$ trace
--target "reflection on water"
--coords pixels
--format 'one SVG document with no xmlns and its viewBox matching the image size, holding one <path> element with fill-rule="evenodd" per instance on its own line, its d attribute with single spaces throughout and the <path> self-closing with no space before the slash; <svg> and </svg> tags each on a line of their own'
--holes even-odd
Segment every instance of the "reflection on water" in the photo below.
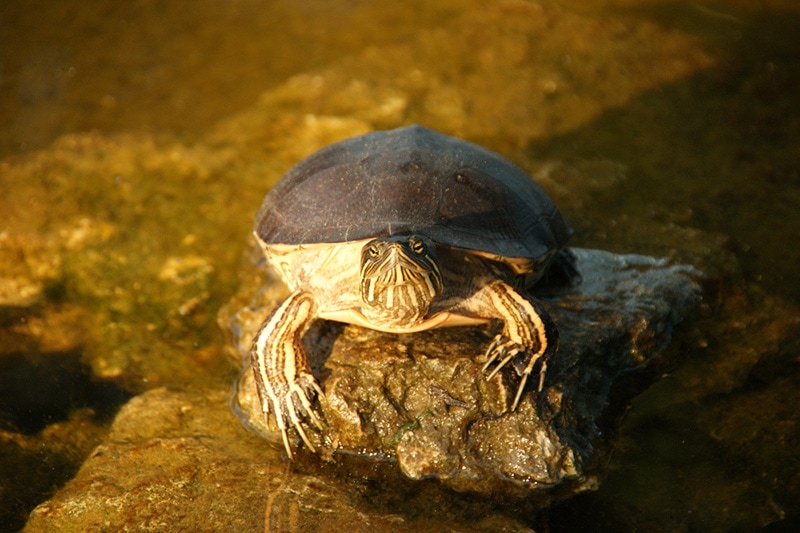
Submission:
<svg viewBox="0 0 800 533">
<path fill-rule="evenodd" d="M 800 131 L 800 11 L 793 1 L 671 2 L 660 0 L 599 0 L 584 3 L 513 0 L 412 2 L 252 1 L 50 3 L 7 0 L 0 7 L 0 363 L 3 372 L 0 453 L 13 472 L 0 474 L 0 522 L 20 526 L 27 513 L 74 473 L 108 428 L 101 415 L 132 395 L 157 386 L 227 387 L 239 369 L 225 357 L 215 313 L 230 297 L 254 212 L 270 183 L 300 157 L 339 136 L 418 122 L 485 144 L 532 170 L 542 159 L 620 169 L 584 186 L 587 198 L 544 182 L 575 226 L 577 243 L 616 251 L 707 258 L 706 308 L 674 346 L 684 364 L 638 399 L 624 426 L 613 468 L 598 490 L 556 506 L 544 515 L 515 517 L 545 530 L 577 530 L 589 522 L 604 530 L 752 529 L 779 520 L 798 521 L 797 396 L 800 284 L 795 273 L 800 251 L 794 244 L 800 221 L 800 172 L 797 142 Z M 34 495 L 13 483 L 20 471 L 33 480 Z M 685 246 L 674 249 L 674 235 L 685 236 Z"/>
</svg>

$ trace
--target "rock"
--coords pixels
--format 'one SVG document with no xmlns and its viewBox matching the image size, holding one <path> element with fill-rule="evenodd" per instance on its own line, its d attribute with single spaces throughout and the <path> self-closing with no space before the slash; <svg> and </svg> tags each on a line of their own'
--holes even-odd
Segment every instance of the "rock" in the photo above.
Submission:
<svg viewBox="0 0 800 533">
<path fill-rule="evenodd" d="M 39 505 L 31 514 L 25 530 L 30 532 L 115 530 L 208 531 L 362 531 L 411 532 L 421 530 L 421 521 L 428 530 L 444 530 L 451 527 L 472 531 L 530 531 L 520 523 L 477 504 L 471 507 L 469 523 L 461 506 L 429 491 L 418 491 L 401 505 L 373 505 L 376 501 L 387 498 L 387 490 L 353 486 L 353 481 L 295 471 L 290 463 L 281 460 L 278 453 L 262 446 L 260 440 L 244 431 L 227 409 L 228 391 L 220 388 L 180 391 L 157 388 L 134 398 L 120 411 L 105 442 L 95 449 L 74 478 L 51 499 Z M 380 510 L 389 508 L 398 509 L 397 515 Z M 420 516 L 418 520 L 401 514 L 410 510 L 407 514 Z"/>
<path fill-rule="evenodd" d="M 454 328 L 404 335 L 393 335 L 318 320 L 303 340 L 326 393 L 320 404 L 328 424 L 325 432 L 309 431 L 327 457 L 353 454 L 375 459 L 396 461 L 400 470 L 411 479 L 435 478 L 455 490 L 523 496 L 538 495 L 542 501 L 595 487 L 618 417 L 630 399 L 648 385 L 651 377 L 645 370 L 670 342 L 673 327 L 692 309 L 698 298 L 700 273 L 690 266 L 676 265 L 650 257 L 577 249 L 576 253 L 583 282 L 575 286 L 542 288 L 538 292 L 560 329 L 560 348 L 548 365 L 546 384 L 542 395 L 529 391 L 516 412 L 509 409 L 517 377 L 511 373 L 485 381 L 481 357 L 497 328 Z M 250 339 L 261 321 L 281 295 L 273 285 L 258 293 L 252 303 L 226 320 L 241 356 L 246 359 Z M 272 442 L 281 442 L 276 426 L 264 423 L 251 372 L 244 371 L 235 396 L 243 423 Z M 247 294 L 260 278 L 256 275 L 240 289 Z M 232 306 L 244 299 L 241 293 Z"/>
</svg>

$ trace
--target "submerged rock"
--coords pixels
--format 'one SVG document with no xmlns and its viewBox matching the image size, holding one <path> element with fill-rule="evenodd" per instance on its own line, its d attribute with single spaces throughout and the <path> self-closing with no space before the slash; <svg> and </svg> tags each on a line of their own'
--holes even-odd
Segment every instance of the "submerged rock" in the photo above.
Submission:
<svg viewBox="0 0 800 533">
<path fill-rule="evenodd" d="M 39 505 L 30 515 L 25 532 L 158 530 L 162 531 L 376 531 L 402 533 L 454 529 L 460 531 L 531 531 L 518 520 L 505 516 L 479 502 L 463 503 L 435 492 L 430 486 L 402 493 L 402 481 L 392 485 L 402 496 L 395 496 L 379 489 L 359 485 L 357 481 L 297 471 L 294 464 L 279 459 L 277 451 L 264 450 L 257 438 L 246 433 L 230 414 L 226 401 L 230 392 L 222 388 L 207 388 L 181 391 L 157 388 L 136 397 L 121 409 L 107 438 L 84 463 L 77 475 L 49 500 Z"/>
<path fill-rule="evenodd" d="M 481 371 L 484 352 L 496 332 L 492 326 L 480 328 L 461 327 L 404 335 L 390 335 L 354 326 L 318 321 L 303 338 L 325 392 L 320 404 L 328 425 L 323 432 L 309 431 L 325 457 L 335 459 L 338 453 L 395 461 L 402 472 L 411 479 L 437 478 L 454 490 L 525 495 L 540 493 L 545 500 L 556 494 L 570 494 L 595 487 L 603 457 L 609 453 L 616 424 L 628 401 L 650 383 L 649 373 L 640 372 L 638 381 L 620 378 L 637 374 L 669 344 L 673 327 L 692 309 L 698 298 L 700 273 L 691 267 L 645 256 L 613 254 L 596 250 L 575 249 L 582 283 L 573 286 L 545 287 L 537 292 L 560 328 L 560 348 L 549 364 L 543 392 L 529 391 L 516 411 L 510 410 L 517 377 L 512 370 L 487 381 Z M 272 283 L 252 303 L 227 319 L 239 354 L 247 361 L 249 343 L 258 325 L 282 294 Z M 250 369 L 239 380 L 235 401 L 243 423 L 269 440 L 279 444 L 280 435 L 272 420 L 264 422 Z M 237 305 L 259 281 L 251 275 L 228 309 Z"/>
</svg>

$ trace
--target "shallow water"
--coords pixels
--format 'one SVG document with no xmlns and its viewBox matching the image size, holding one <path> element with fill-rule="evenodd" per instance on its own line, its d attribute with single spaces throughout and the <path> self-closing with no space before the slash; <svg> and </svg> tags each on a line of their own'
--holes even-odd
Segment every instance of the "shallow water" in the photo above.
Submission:
<svg viewBox="0 0 800 533">
<path fill-rule="evenodd" d="M 800 471 L 797 400 L 800 299 L 798 230 L 800 221 L 800 10 L 793 1 L 668 2 L 656 0 L 554 2 L 441 0 L 436 2 L 303 1 L 93 2 L 6 1 L 0 7 L 0 226 L 6 278 L 29 279 L 43 288 L 32 305 L 17 303 L 2 312 L 2 427 L 5 441 L 46 450 L 37 454 L 1 452 L 33 481 L 35 496 L 3 475 L 3 516 L 16 523 L 67 479 L 104 434 L 110 412 L 132 395 L 156 386 L 231 382 L 238 369 L 223 354 L 224 341 L 215 324 L 216 311 L 232 296 L 252 217 L 269 185 L 294 161 L 338 135 L 417 122 L 468 138 L 503 153 L 527 169 L 551 160 L 598 169 L 587 202 L 548 187 L 574 226 L 576 244 L 615 251 L 704 258 L 713 280 L 696 324 L 688 325 L 672 348 L 683 365 L 637 399 L 622 428 L 619 450 L 599 490 L 558 505 L 527 523 L 550 531 L 599 530 L 727 530 L 798 524 Z M 71 448 L 60 443 L 73 433 L 57 426 L 67 418 L 88 428 Z M 702 250 L 675 246 L 676 234 L 703 233 Z M 11 384 L 29 381 L 64 394 L 51 396 Z M 63 396 L 70 397 L 71 414 L 64 412 Z M 319 123 L 331 138 L 317 135 Z"/>
</svg>

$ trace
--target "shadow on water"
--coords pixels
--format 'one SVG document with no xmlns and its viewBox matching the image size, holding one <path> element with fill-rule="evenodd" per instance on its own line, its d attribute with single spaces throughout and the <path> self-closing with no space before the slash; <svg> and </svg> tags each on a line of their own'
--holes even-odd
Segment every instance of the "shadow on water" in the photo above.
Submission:
<svg viewBox="0 0 800 533">
<path fill-rule="evenodd" d="M 71 412 L 78 409 L 91 408 L 95 419 L 99 423 L 109 422 L 119 409 L 132 395 L 110 382 L 101 382 L 93 379 L 91 369 L 80 362 L 81 354 L 76 352 L 58 354 L 34 355 L 29 353 L 19 354 L 5 354 L 0 360 L 0 428 L 28 435 L 37 433 L 51 424 L 67 420 Z"/>
<path fill-rule="evenodd" d="M 631 178 L 620 186 L 615 205 L 602 206 L 610 215 L 621 212 L 659 218 L 678 213 L 685 217 L 680 223 L 731 236 L 744 273 L 770 290 L 787 295 L 796 303 L 800 301 L 800 283 L 795 270 L 800 261 L 800 248 L 788 244 L 796 241 L 796 230 L 800 225 L 800 151 L 796 142 L 800 135 L 800 74 L 800 16 L 794 12 L 766 11 L 733 14 L 696 5 L 674 4 L 624 12 L 626 16 L 642 17 L 668 27 L 695 34 L 721 62 L 700 74 L 671 86 L 661 87 L 603 115 L 585 127 L 561 136 L 548 138 L 529 147 L 531 157 L 569 160 L 575 158 L 602 158 L 626 163 Z M 577 239 L 588 245 L 598 230 L 580 227 L 580 221 L 575 221 Z"/>
<path fill-rule="evenodd" d="M 0 468 L 0 484 L 5 492 L 0 512 L 0 531 L 16 531 L 24 525 L 27 514 L 38 504 L 46 499 L 58 488 L 74 476 L 89 451 L 99 443 L 101 436 L 117 411 L 132 395 L 109 382 L 101 382 L 92 378 L 92 370 L 81 362 L 81 353 L 76 351 L 61 353 L 35 354 L 28 353 L 3 354 L 0 361 L 0 463 L 11 468 Z"/>
<path fill-rule="evenodd" d="M 615 199 L 587 209 L 598 213 L 586 220 L 614 219 L 619 213 L 692 227 L 729 236 L 742 275 L 709 299 L 721 302 L 750 283 L 789 300 L 791 306 L 800 303 L 800 281 L 797 276 L 800 248 L 795 245 L 800 224 L 800 97 L 800 17 L 796 12 L 762 11 L 732 13 L 699 5 L 671 4 L 623 13 L 694 34 L 719 61 L 714 67 L 678 83 L 656 89 L 617 109 L 608 111 L 581 129 L 534 143 L 527 148 L 530 159 L 578 160 L 599 158 L 625 163 L 629 179 L 619 185 Z M 744 420 L 725 428 L 736 435 L 732 439 L 716 438 L 709 423 L 718 412 L 738 403 L 785 414 L 786 390 L 792 391 L 800 376 L 797 337 L 761 363 L 729 394 L 704 396 L 701 403 L 679 401 L 666 411 L 646 405 L 655 395 L 641 397 L 640 412 L 627 420 L 627 431 L 636 438 L 636 450 L 621 450 L 616 465 L 598 492 L 581 495 L 550 508 L 543 519 L 549 531 L 577 531 L 592 523 L 592 531 L 619 531 L 623 525 L 634 529 L 667 531 L 731 527 L 735 530 L 795 531 L 800 523 L 796 462 L 767 468 L 780 477 L 766 482 L 762 468 L 781 459 L 767 457 L 773 445 L 782 450 L 797 438 L 791 429 L 773 428 L 779 436 L 756 436 L 753 442 L 765 444 L 764 451 L 738 449 L 740 435 L 749 431 Z M 604 228 L 591 227 L 572 216 L 579 244 L 606 248 Z M 613 240 L 618 251 L 658 250 L 660 243 Z M 765 396 L 775 398 L 775 405 L 759 405 L 752 398 L 769 390 Z M 733 483 L 748 487 L 739 492 L 722 488 Z M 796 424 L 796 414 L 787 413 L 785 423 Z M 692 496 L 673 493 L 680 486 Z M 703 509 L 704 502 L 720 506 Z M 759 306 L 755 297 L 748 305 Z M 769 415 L 780 423 L 781 416 Z"/>
</svg>

